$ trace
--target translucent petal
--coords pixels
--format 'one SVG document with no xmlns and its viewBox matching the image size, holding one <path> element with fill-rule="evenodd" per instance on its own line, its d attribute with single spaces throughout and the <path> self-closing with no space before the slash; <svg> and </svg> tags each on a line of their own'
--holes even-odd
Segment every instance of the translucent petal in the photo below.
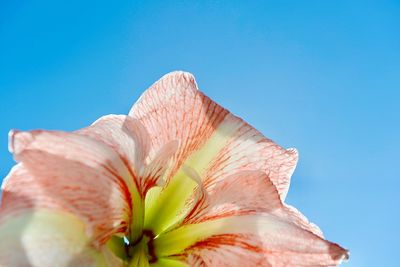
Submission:
<svg viewBox="0 0 400 267">
<path fill-rule="evenodd" d="M 105 252 L 107 248 L 94 249 L 90 244 L 90 240 L 87 234 L 84 223 L 75 216 L 69 213 L 63 212 L 51 212 L 42 210 L 31 213 L 23 213 L 5 220 L 0 223 L 0 266 L 22 266 L 45 267 L 53 267 L 56 262 L 59 267 L 76 266 L 122 266 L 122 262 L 108 253 Z"/>
</svg>

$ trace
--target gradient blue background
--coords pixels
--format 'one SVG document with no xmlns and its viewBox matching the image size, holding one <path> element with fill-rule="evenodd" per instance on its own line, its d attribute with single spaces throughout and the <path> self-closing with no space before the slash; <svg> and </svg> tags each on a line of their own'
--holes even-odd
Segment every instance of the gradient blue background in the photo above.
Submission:
<svg viewBox="0 0 400 267">
<path fill-rule="evenodd" d="M 0 177 L 4 177 L 14 163 L 7 149 L 7 133 L 12 127 L 25 130 L 37 128 L 71 130 L 86 126 L 104 114 L 115 113 L 125 114 L 144 89 L 168 71 L 180 69 L 194 73 L 201 89 L 212 98 L 246 120 L 283 146 L 299 148 L 300 160 L 292 181 L 288 202 L 296 206 L 323 229 L 327 238 L 337 242 L 351 250 L 351 260 L 343 266 L 398 266 L 400 209 L 399 187 L 400 115 L 398 104 L 400 97 L 400 1 L 171 1 L 126 1 L 112 4 L 108 1 L 27 1 L 11 1 L 1 0 L 0 6 Z"/>
</svg>

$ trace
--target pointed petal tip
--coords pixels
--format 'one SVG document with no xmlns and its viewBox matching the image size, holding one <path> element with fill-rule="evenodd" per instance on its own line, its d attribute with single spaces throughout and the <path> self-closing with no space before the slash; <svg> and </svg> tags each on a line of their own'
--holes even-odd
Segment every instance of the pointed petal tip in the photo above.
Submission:
<svg viewBox="0 0 400 267">
<path fill-rule="evenodd" d="M 26 146 L 29 143 L 33 140 L 33 135 L 29 132 L 23 132 L 18 130 L 14 130 L 14 129 L 9 132 L 8 137 L 8 148 L 9 152 L 15 154 L 19 154 Z"/>
<path fill-rule="evenodd" d="M 287 149 L 286 150 L 287 154 L 290 158 L 292 160 L 290 160 L 294 166 L 294 168 L 297 164 L 299 157 L 299 153 L 297 149 L 295 148 L 289 148 Z M 294 172 L 294 169 L 293 170 Z"/>
<path fill-rule="evenodd" d="M 299 154 L 298 150 L 295 148 L 288 148 L 287 151 L 288 152 L 293 155 L 297 157 L 298 159 Z"/>
<path fill-rule="evenodd" d="M 329 242 L 331 244 L 330 249 L 330 254 L 333 260 L 337 262 L 337 264 L 341 264 L 342 262 L 346 262 L 348 261 L 350 256 L 350 252 L 349 250 L 342 247 L 339 244 L 330 242 L 331 241 L 326 241 Z"/>
<path fill-rule="evenodd" d="M 348 261 L 350 257 L 350 251 L 348 250 L 347 249 L 344 257 L 344 261 Z"/>
<path fill-rule="evenodd" d="M 342 252 L 341 256 L 340 261 L 345 261 L 345 262 L 349 260 L 350 256 L 350 251 L 347 249 L 343 248 L 338 245 L 342 251 Z"/>
</svg>

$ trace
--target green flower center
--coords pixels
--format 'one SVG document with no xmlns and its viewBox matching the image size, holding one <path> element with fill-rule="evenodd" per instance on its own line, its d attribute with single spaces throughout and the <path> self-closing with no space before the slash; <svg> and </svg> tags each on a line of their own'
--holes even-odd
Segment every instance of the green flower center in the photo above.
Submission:
<svg viewBox="0 0 400 267">
<path fill-rule="evenodd" d="M 183 171 L 179 171 L 165 188 L 158 187 L 154 187 L 148 191 L 144 201 L 138 192 L 132 192 L 133 208 L 133 214 L 132 223 L 128 235 L 123 237 L 114 236 L 108 241 L 107 245 L 115 254 L 126 262 L 126 266 L 147 266 L 160 264 L 163 266 L 167 263 L 171 266 L 185 266 L 177 259 L 182 252 L 190 245 L 196 242 L 198 238 L 190 238 L 187 232 L 175 231 L 180 222 L 190 208 L 187 204 L 193 193 L 198 183 L 186 175 Z M 178 241 L 184 239 L 185 242 Z"/>
</svg>

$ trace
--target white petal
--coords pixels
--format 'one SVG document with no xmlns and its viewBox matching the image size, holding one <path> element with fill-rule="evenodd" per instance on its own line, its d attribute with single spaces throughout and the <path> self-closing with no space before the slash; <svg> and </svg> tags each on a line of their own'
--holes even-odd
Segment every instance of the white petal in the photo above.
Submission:
<svg viewBox="0 0 400 267">
<path fill-rule="evenodd" d="M 19 266 L 50 267 L 57 266 L 61 267 L 76 266 L 98 266 L 107 267 L 111 260 L 109 255 L 105 256 L 101 250 L 97 250 L 91 247 L 85 231 L 85 226 L 83 222 L 71 214 L 63 212 L 55 212 L 42 211 L 33 213 L 24 213 L 8 219 L 0 224 L 0 266 Z M 122 262 L 115 258 L 111 262 L 117 266 L 122 266 Z"/>
</svg>

